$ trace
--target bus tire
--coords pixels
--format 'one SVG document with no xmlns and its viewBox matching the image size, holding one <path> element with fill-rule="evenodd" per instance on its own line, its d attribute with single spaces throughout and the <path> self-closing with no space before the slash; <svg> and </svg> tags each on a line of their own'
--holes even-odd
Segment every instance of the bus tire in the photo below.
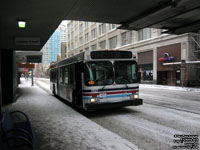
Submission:
<svg viewBox="0 0 200 150">
<path fill-rule="evenodd" d="M 56 95 L 55 90 L 55 85 L 53 83 L 53 87 L 52 94 L 55 95 Z"/>
</svg>

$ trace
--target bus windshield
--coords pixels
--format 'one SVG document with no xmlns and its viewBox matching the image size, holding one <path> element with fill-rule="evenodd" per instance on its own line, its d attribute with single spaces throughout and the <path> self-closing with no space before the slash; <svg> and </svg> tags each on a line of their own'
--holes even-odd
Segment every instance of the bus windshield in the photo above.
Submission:
<svg viewBox="0 0 200 150">
<path fill-rule="evenodd" d="M 137 83 L 137 65 L 135 61 L 115 61 L 114 63 L 114 67 L 113 64 L 109 61 L 94 61 L 90 62 L 86 62 L 85 73 L 85 84 L 91 86 L 113 85 L 114 80 L 116 84 L 124 84 Z"/>
<path fill-rule="evenodd" d="M 137 78 L 136 63 L 135 61 L 116 61 L 114 62 L 115 74 L 115 80 L 116 84 L 124 84 L 135 83 L 137 82 Z"/>
<path fill-rule="evenodd" d="M 109 61 L 99 61 L 93 62 L 93 61 L 91 62 L 86 62 L 85 79 L 85 84 L 88 85 L 93 85 L 97 86 L 104 85 L 111 85 L 113 82 L 113 66 L 111 62 Z"/>
</svg>

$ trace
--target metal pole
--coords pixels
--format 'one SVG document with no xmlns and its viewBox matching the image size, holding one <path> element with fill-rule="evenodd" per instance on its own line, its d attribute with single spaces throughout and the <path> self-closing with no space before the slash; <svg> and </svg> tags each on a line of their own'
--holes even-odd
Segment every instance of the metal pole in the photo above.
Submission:
<svg viewBox="0 0 200 150">
<path fill-rule="evenodd" d="M 181 69 L 180 67 L 181 71 L 181 85 L 183 88 L 184 84 L 184 71 L 185 67 L 184 69 L 185 60 L 181 60 Z"/>
<path fill-rule="evenodd" d="M 31 72 L 32 76 L 31 74 L 32 78 L 32 86 L 34 86 L 33 75 L 33 68 Z"/>
</svg>

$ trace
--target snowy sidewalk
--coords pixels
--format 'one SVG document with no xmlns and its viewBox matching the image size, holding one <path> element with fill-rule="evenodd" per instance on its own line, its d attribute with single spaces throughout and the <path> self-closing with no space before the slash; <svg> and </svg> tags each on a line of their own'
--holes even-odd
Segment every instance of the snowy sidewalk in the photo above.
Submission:
<svg viewBox="0 0 200 150">
<path fill-rule="evenodd" d="M 138 150 L 138 147 L 134 144 L 112 132 L 100 126 L 74 110 L 73 109 L 46 92 L 37 86 L 31 86 L 30 81 L 26 81 L 21 77 L 21 83 L 19 90 L 20 96 L 17 101 L 17 102 L 6 107 L 10 110 L 20 110 L 25 112 L 29 117 L 32 123 L 33 129 L 35 133 L 36 139 L 36 149 L 39 150 Z M 46 83 L 39 82 L 43 88 L 48 87 Z"/>
</svg>

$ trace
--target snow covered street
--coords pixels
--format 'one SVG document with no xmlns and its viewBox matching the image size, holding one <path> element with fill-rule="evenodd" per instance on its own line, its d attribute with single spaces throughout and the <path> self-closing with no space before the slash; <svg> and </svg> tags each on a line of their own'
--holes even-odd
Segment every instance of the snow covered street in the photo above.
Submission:
<svg viewBox="0 0 200 150">
<path fill-rule="evenodd" d="M 165 86 L 153 85 L 144 85 L 140 84 L 140 96 L 144 101 L 144 105 L 135 107 L 133 106 L 119 109 L 104 110 L 98 111 L 88 114 L 84 114 L 86 117 L 100 126 L 117 135 L 122 138 L 127 140 L 132 143 L 136 145 L 142 150 L 170 150 L 174 146 L 179 144 L 174 143 L 174 135 L 196 135 L 200 136 L 200 90 L 196 88 L 186 88 Z M 37 83 L 44 89 L 49 88 L 48 84 L 49 80 L 38 80 Z M 122 148 L 117 146 L 116 149 L 122 150 Z M 103 133 L 102 135 L 104 138 L 105 136 Z"/>
<path fill-rule="evenodd" d="M 144 102 L 143 106 L 133 107 L 126 107 L 126 108 L 96 112 L 96 114 L 89 116 L 90 119 L 104 127 L 114 132 L 139 146 L 140 149 L 145 150 L 168 150 L 173 148 L 171 147 L 178 144 L 173 142 L 175 134 L 182 135 L 200 135 L 200 93 L 195 90 L 182 90 L 176 87 L 166 88 L 162 88 L 161 86 L 153 87 L 149 85 L 141 85 L 140 90 L 140 97 L 143 98 Z"/>
</svg>

